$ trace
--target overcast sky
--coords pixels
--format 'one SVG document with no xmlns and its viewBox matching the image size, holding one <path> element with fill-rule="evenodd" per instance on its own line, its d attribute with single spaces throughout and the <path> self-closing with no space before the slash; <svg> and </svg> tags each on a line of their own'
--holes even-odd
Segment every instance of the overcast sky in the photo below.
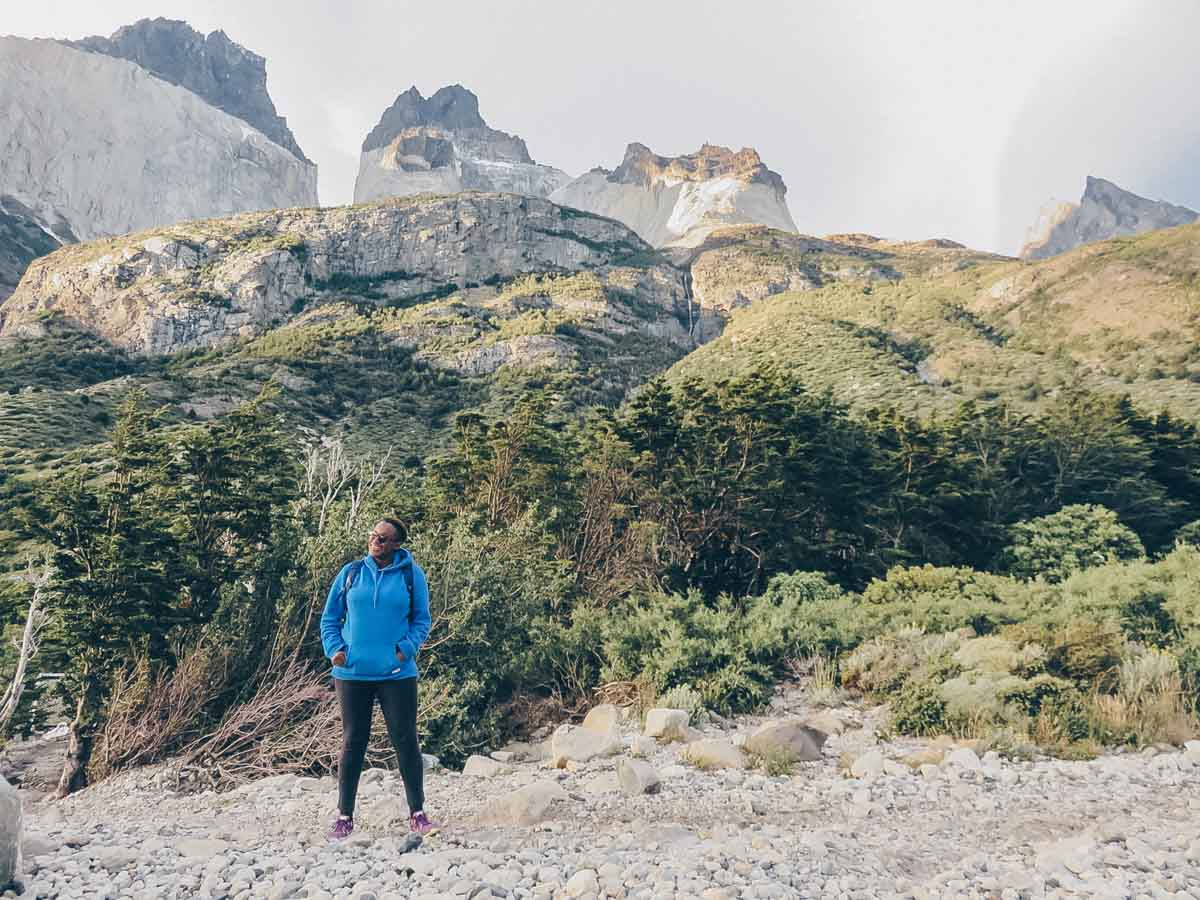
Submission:
<svg viewBox="0 0 1200 900">
<path fill-rule="evenodd" d="M 361 141 L 396 95 L 414 84 L 426 97 L 443 85 L 459 82 L 479 95 L 482 114 L 491 126 L 524 137 L 534 158 L 577 175 L 596 165 L 615 167 L 632 140 L 666 156 L 692 152 L 706 141 L 732 147 L 753 146 L 786 181 L 792 215 L 803 233 L 863 231 L 894 238 L 948 237 L 981 248 L 1013 253 L 1044 201 L 1079 198 L 1087 174 L 1103 176 L 1137 193 L 1200 209 L 1200 0 L 865 0 L 813 3 L 796 0 L 608 0 L 598 3 L 528 0 L 435 2 L 400 0 L 293 0 L 286 4 L 256 0 L 87 0 L 43 0 L 38 4 L 4 3 L 0 34 L 72 38 L 105 33 L 144 17 L 181 18 L 203 32 L 218 29 L 267 59 L 269 91 L 307 155 L 318 163 L 322 204 L 350 202 Z"/>
</svg>

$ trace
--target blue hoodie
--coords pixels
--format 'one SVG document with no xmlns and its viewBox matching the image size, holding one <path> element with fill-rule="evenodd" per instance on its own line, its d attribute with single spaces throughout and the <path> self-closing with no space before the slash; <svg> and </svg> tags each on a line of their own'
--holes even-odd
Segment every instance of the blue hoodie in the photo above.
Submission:
<svg viewBox="0 0 1200 900">
<path fill-rule="evenodd" d="M 388 566 L 381 570 L 369 554 L 363 558 L 360 571 L 343 600 L 342 585 L 353 563 L 344 566 L 332 583 L 321 619 L 321 634 L 325 655 L 331 659 L 340 649 L 347 652 L 346 666 L 333 666 L 332 674 L 335 678 L 349 680 L 392 680 L 417 677 L 416 656 L 431 627 L 427 579 L 407 550 L 399 549 Z M 404 574 L 405 567 L 411 567 L 414 596 L 410 598 Z M 396 650 L 403 652 L 404 662 L 397 660 Z"/>
</svg>

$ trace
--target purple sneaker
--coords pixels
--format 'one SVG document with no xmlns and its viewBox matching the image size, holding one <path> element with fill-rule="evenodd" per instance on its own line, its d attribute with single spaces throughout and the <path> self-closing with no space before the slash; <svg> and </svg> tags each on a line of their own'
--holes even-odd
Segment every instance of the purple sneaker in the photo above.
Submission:
<svg viewBox="0 0 1200 900">
<path fill-rule="evenodd" d="M 438 828 L 428 817 L 424 811 L 417 811 L 410 816 L 410 827 L 411 831 L 423 836 L 428 835 L 438 830 Z"/>
<path fill-rule="evenodd" d="M 329 840 L 334 841 L 345 839 L 350 835 L 354 827 L 352 818 L 339 817 L 335 822 L 328 836 Z"/>
</svg>

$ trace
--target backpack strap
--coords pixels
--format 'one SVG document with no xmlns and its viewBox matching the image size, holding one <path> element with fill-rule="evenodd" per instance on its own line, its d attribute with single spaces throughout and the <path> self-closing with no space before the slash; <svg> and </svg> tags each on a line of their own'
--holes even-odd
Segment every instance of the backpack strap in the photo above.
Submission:
<svg viewBox="0 0 1200 900">
<path fill-rule="evenodd" d="M 413 565 L 412 558 L 410 553 L 407 565 L 401 567 L 401 569 L 409 595 L 410 605 L 408 616 L 410 625 L 412 624 L 414 615 L 415 598 Z M 361 573 L 364 564 L 361 559 L 352 563 L 343 581 L 341 592 L 341 598 L 344 608 L 348 611 L 345 603 L 348 592 Z"/>
</svg>

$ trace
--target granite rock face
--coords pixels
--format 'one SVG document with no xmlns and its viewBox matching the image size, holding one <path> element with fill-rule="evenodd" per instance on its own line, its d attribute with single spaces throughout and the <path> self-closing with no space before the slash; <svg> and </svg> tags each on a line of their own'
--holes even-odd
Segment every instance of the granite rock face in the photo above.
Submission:
<svg viewBox="0 0 1200 900">
<path fill-rule="evenodd" d="M 279 116 L 268 92 L 265 59 L 234 42 L 221 30 L 203 36 L 185 22 L 161 18 L 145 19 L 119 29 L 109 37 L 93 36 L 68 44 L 77 48 L 131 61 L 169 83 L 186 88 L 217 108 L 248 123 L 301 161 L 310 162 L 301 150 L 284 117 Z"/>
<path fill-rule="evenodd" d="M 1046 259 L 1084 244 L 1192 223 L 1200 218 L 1200 214 L 1187 208 L 1160 201 L 1153 201 L 1131 193 L 1104 179 L 1088 176 L 1084 193 L 1078 204 L 1052 203 L 1043 209 L 1038 221 L 1031 229 L 1019 254 L 1023 259 Z"/>
<path fill-rule="evenodd" d="M 628 259 L 652 257 L 652 250 L 621 224 L 564 210 L 547 201 L 513 195 L 464 193 L 451 196 L 408 198 L 354 207 L 280 210 L 191 223 L 63 249 L 33 262 L 15 293 L 0 306 L 0 340 L 38 336 L 45 330 L 43 314 L 51 314 L 133 352 L 151 355 L 220 344 L 236 337 L 256 335 L 288 321 L 298 310 L 335 299 L 359 284 L 369 284 L 376 302 L 406 302 L 449 287 L 466 290 L 527 274 L 582 272 L 614 283 L 671 322 L 686 305 L 682 274 L 666 263 L 629 266 Z M 463 370 L 491 371 L 506 361 L 502 359 L 460 360 Z M 556 354 L 558 347 L 509 345 L 506 353 Z M 557 340 L 551 336 L 535 335 L 518 339 L 530 342 Z"/>
<path fill-rule="evenodd" d="M 715 229 L 732 225 L 764 225 L 790 233 L 797 230 L 786 204 L 786 187 L 780 175 L 765 167 L 756 151 L 748 147 L 736 152 L 714 145 L 704 145 L 697 153 L 676 157 L 660 157 L 640 143 L 629 144 L 622 162 L 615 170 L 594 169 L 550 195 L 553 202 L 617 219 L 630 227 L 655 247 L 698 245 Z"/>
<path fill-rule="evenodd" d="M 168 83 L 134 63 L 50 41 L 0 37 L 0 119 L 8 126 L 0 132 L 0 196 L 28 211 L 25 217 L 48 225 L 57 236 L 87 240 L 181 221 L 261 209 L 316 204 L 316 169 L 242 121 L 220 110 L 189 90 Z"/>
<path fill-rule="evenodd" d="M 355 191 L 355 202 L 426 193 L 453 193 L 466 190 L 501 191 L 543 198 L 570 180 L 562 171 L 535 163 L 522 138 L 490 128 L 479 113 L 478 97 L 460 85 L 444 87 L 426 100 L 414 86 L 399 96 L 364 141 Z"/>
<path fill-rule="evenodd" d="M 0 303 L 13 292 L 30 261 L 55 250 L 64 243 L 73 241 L 74 237 L 62 223 L 46 223 L 14 197 L 0 195 Z M 62 234 L 55 233 L 55 225 L 61 228 Z"/>
</svg>

